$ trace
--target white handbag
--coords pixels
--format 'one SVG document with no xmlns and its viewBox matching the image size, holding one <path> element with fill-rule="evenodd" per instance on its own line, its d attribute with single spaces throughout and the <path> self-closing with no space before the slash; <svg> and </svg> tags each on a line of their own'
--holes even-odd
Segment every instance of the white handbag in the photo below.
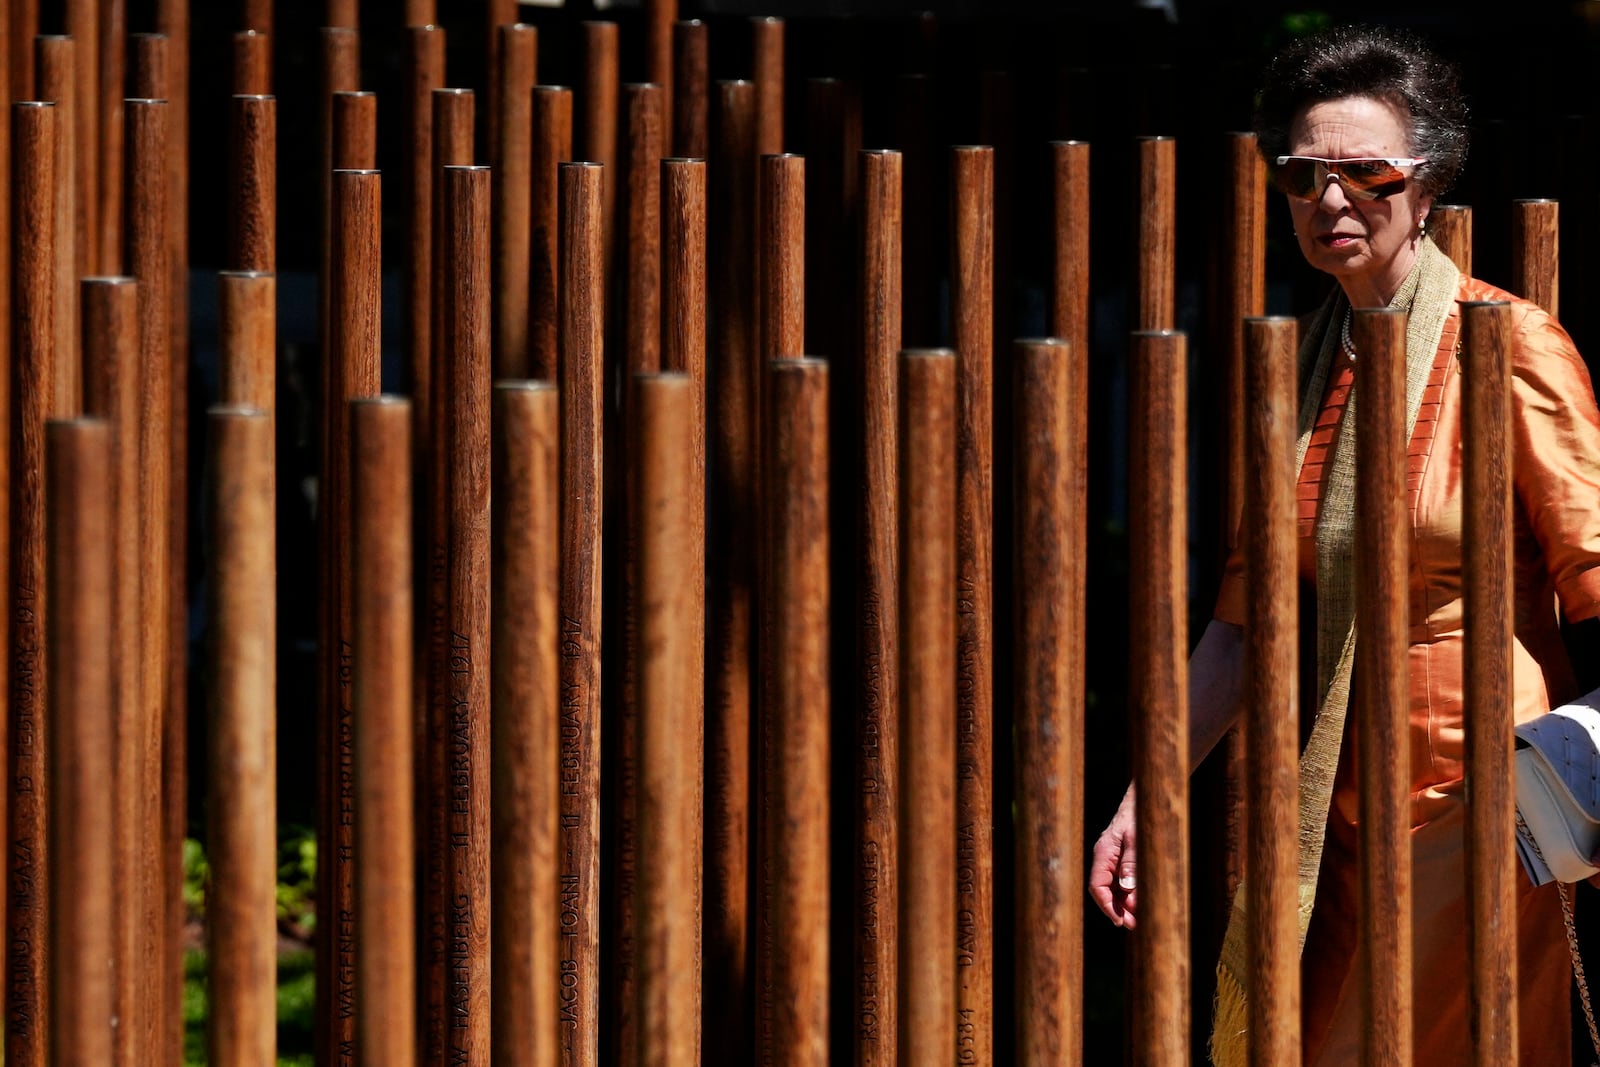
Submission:
<svg viewBox="0 0 1600 1067">
<path fill-rule="evenodd" d="M 1515 756 L 1518 854 L 1534 885 L 1555 881 L 1573 884 L 1600 872 L 1593 860 L 1600 847 L 1600 689 L 1515 728 L 1517 749 Z"/>
</svg>

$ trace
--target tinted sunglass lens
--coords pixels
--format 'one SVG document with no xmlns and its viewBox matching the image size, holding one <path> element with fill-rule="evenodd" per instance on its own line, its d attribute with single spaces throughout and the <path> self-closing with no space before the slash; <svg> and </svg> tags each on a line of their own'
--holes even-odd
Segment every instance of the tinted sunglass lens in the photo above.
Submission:
<svg viewBox="0 0 1600 1067">
<path fill-rule="evenodd" d="M 1280 190 L 1287 195 L 1303 199 L 1314 199 L 1318 191 L 1318 164 L 1314 161 L 1306 159 L 1292 158 L 1275 168 L 1275 182 Z"/>
</svg>

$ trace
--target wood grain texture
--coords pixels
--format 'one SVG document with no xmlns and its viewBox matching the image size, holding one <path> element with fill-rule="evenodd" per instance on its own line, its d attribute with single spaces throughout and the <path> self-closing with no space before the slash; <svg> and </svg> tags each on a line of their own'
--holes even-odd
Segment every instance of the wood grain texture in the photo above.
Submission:
<svg viewBox="0 0 1600 1067">
<path fill-rule="evenodd" d="M 336 170 L 374 170 L 377 165 L 377 113 L 378 101 L 376 93 L 361 91 L 340 91 L 332 94 L 332 115 L 333 131 L 331 165 Z"/>
<path fill-rule="evenodd" d="M 660 369 L 661 277 L 660 161 L 666 154 L 666 98 L 661 86 L 646 83 L 623 86 L 624 107 L 627 118 L 627 136 L 623 150 L 626 191 L 626 243 L 624 252 L 626 285 L 624 359 L 630 373 L 654 373 Z"/>
<path fill-rule="evenodd" d="M 568 163 L 561 166 L 560 368 L 562 446 L 561 583 L 561 838 L 558 844 L 560 891 L 558 918 L 561 934 L 561 1067 L 590 1067 L 597 1062 L 599 1018 L 600 726 L 601 585 L 603 472 L 601 435 L 603 404 L 603 166 L 589 163 Z"/>
<path fill-rule="evenodd" d="M 323 456 L 319 492 L 322 545 L 322 715 L 319 733 L 324 760 L 320 794 L 327 821 L 319 874 L 323 896 L 334 919 L 322 944 L 324 973 L 329 979 L 319 1005 L 332 1050 L 346 1049 L 355 1041 L 356 966 L 356 848 L 355 743 L 353 699 L 353 576 L 351 559 L 350 438 L 350 400 L 377 395 L 380 391 L 381 177 L 375 170 L 339 170 L 332 171 L 334 245 L 330 257 L 330 345 L 325 363 Z"/>
<path fill-rule="evenodd" d="M 499 75 L 493 92 L 490 137 L 496 162 L 493 180 L 493 257 L 494 371 L 497 378 L 528 378 L 531 213 L 531 169 L 533 165 L 533 87 L 537 79 L 537 30 L 530 25 L 499 25 Z"/>
<path fill-rule="evenodd" d="M 1229 174 L 1229 196 L 1222 232 L 1225 276 L 1220 291 L 1220 336 L 1224 344 L 1223 418 L 1226 436 L 1226 503 L 1223 518 L 1225 544 L 1232 548 L 1237 537 L 1245 490 L 1245 419 L 1244 394 L 1246 318 L 1263 316 L 1266 304 L 1265 260 L 1266 252 L 1266 166 L 1260 156 L 1255 135 L 1250 133 L 1227 134 L 1226 145 Z"/>
<path fill-rule="evenodd" d="M 502 100 L 497 90 L 505 75 L 505 40 L 501 32 L 504 28 L 518 23 L 519 0 L 486 0 L 482 40 L 486 58 L 484 85 L 487 97 L 485 114 L 488 145 L 488 164 L 497 171 L 505 159 L 500 155 L 495 133 L 500 127 Z"/>
<path fill-rule="evenodd" d="M 70 37 L 47 35 L 35 39 L 35 62 L 38 100 L 51 102 L 55 106 L 59 131 L 55 141 L 57 180 L 54 187 L 55 266 L 53 272 L 56 307 L 54 314 L 57 364 L 53 377 L 55 394 L 51 410 L 71 416 L 82 412 L 81 356 L 78 340 L 79 319 L 78 280 L 85 272 L 77 206 L 78 178 L 77 150 L 76 47 Z"/>
<path fill-rule="evenodd" d="M 208 526 L 212 536 L 208 582 L 208 658 L 211 664 L 207 744 L 207 852 L 211 873 L 206 944 L 209 961 L 208 1062 L 233 1067 L 270 1063 L 276 1058 L 277 874 L 276 799 L 276 568 L 273 419 L 250 408 L 212 408 L 208 417 L 213 477 Z"/>
<path fill-rule="evenodd" d="M 1537 304 L 1553 317 L 1559 317 L 1559 267 L 1560 259 L 1559 236 L 1560 211 L 1558 202 L 1546 199 L 1514 201 L 1512 207 L 1512 235 L 1513 287 L 1517 293 Z"/>
<path fill-rule="evenodd" d="M 234 95 L 230 101 L 230 167 L 228 227 L 228 259 L 234 268 L 241 271 L 272 272 L 276 270 L 277 190 L 276 186 L 277 140 L 277 100 L 271 96 Z"/>
<path fill-rule="evenodd" d="M 1516 1063 L 1518 1043 L 1518 951 L 1515 921 L 1520 874 L 1515 845 L 1513 612 L 1514 584 L 1512 388 L 1513 310 L 1511 303 L 1462 303 L 1462 370 L 1463 528 L 1467 814 L 1466 842 L 1468 943 L 1473 1063 L 1482 1065 Z M 1540 202 L 1553 210 L 1532 209 L 1554 243 L 1554 202 Z M 1517 202 L 1514 218 L 1521 218 L 1527 202 Z M 1525 267 L 1534 256 L 1519 259 Z"/>
<path fill-rule="evenodd" d="M 995 448 L 994 345 L 996 267 L 995 152 L 986 146 L 952 148 L 951 326 L 957 366 L 957 579 L 957 777 L 955 822 L 959 845 L 955 864 L 961 924 L 950 929 L 958 964 L 960 1027 L 956 1044 L 981 1062 L 993 1057 L 994 935 L 994 610 Z"/>
<path fill-rule="evenodd" d="M 50 745 L 49 850 L 58 865 L 52 873 L 50 908 L 50 1049 L 56 1063 L 111 1063 L 113 1008 L 111 968 L 113 895 L 111 778 L 113 757 L 112 467 L 109 426 L 101 420 L 50 421 L 45 428 L 46 492 L 48 639 L 45 658 L 48 665 L 51 714 Z"/>
<path fill-rule="evenodd" d="M 241 24 L 243 29 L 270 35 L 273 31 L 274 0 L 242 0 L 242 15 Z"/>
<path fill-rule="evenodd" d="M 1298 554 L 1295 509 L 1295 415 L 1297 398 L 1293 372 L 1298 330 L 1294 319 L 1281 317 L 1244 319 L 1240 403 L 1246 419 L 1240 446 L 1252 458 L 1240 489 L 1248 576 L 1244 693 L 1249 822 L 1246 856 L 1251 971 L 1250 1034 L 1252 1063 L 1280 1064 L 1300 1057 L 1301 1029 L 1297 865 L 1299 844 L 1289 830 L 1296 825 L 1299 784 Z"/>
<path fill-rule="evenodd" d="M 1472 274 L 1473 255 L 1472 208 L 1467 205 L 1441 204 L 1435 203 L 1429 212 L 1427 218 L 1428 235 L 1439 248 L 1454 262 L 1461 273 L 1468 276 Z"/>
<path fill-rule="evenodd" d="M 696 513 L 703 505 L 703 483 L 697 479 L 697 384 L 689 374 L 679 372 L 635 377 L 640 469 L 635 481 L 635 513 L 638 517 L 636 612 L 639 627 L 638 712 L 636 930 L 635 981 L 637 1041 L 633 1063 L 690 1067 L 700 1062 L 700 859 L 702 708 L 703 596 L 704 550 L 696 529 Z"/>
<path fill-rule="evenodd" d="M 1412 1047 L 1412 970 L 1408 641 L 1410 525 L 1406 510 L 1405 358 L 1405 313 L 1393 310 L 1357 309 L 1353 325 L 1355 346 L 1362 355 L 1357 371 L 1360 403 L 1355 413 L 1357 441 L 1356 644 L 1352 705 L 1360 709 L 1356 739 L 1360 753 L 1361 940 L 1367 952 L 1363 991 L 1363 1063 L 1376 1067 L 1410 1062 Z"/>
<path fill-rule="evenodd" d="M 449 286 L 444 303 L 444 348 L 450 395 L 446 419 L 449 534 L 448 661 L 450 813 L 447 824 L 450 855 L 447 879 L 450 908 L 447 990 L 450 1027 L 444 1043 L 453 1058 L 486 1067 L 490 1054 L 490 803 L 489 510 L 491 338 L 490 285 L 490 170 L 480 167 L 445 167 L 443 173 L 445 200 L 444 259 Z"/>
<path fill-rule="evenodd" d="M 1132 614 L 1128 695 L 1133 714 L 1139 841 L 1139 935 L 1135 942 L 1137 975 L 1134 1061 L 1154 1066 L 1188 1064 L 1190 1053 L 1189 983 L 1188 734 L 1186 523 L 1182 503 L 1186 498 L 1185 337 L 1180 333 L 1162 331 L 1133 334 L 1133 386 L 1131 394 L 1129 559 L 1139 561 L 1130 576 L 1130 602 L 1143 606 Z"/>
<path fill-rule="evenodd" d="M 396 1024 L 414 1016 L 416 1000 L 416 903 L 414 802 L 413 595 L 411 408 L 406 399 L 386 396 L 353 401 L 350 413 L 353 600 L 356 827 L 356 930 L 360 946 L 356 961 L 356 1022 L 358 1046 L 370 1061 L 412 1067 L 417 1063 L 415 1027 Z"/>
<path fill-rule="evenodd" d="M 708 179 L 710 204 L 710 323 L 708 427 L 707 658 L 702 1032 L 707 1063 L 740 1063 L 752 1055 L 751 1036 L 750 766 L 755 640 L 755 542 L 757 538 L 758 400 L 757 305 L 753 276 L 756 177 L 754 148 L 755 88 L 749 81 L 718 81 L 715 86 Z"/>
<path fill-rule="evenodd" d="M 66 135 L 53 103 L 12 104 L 12 256 L 13 274 L 11 458 L 10 670 L 8 845 L 13 862 L 6 902 L 7 1062 L 42 1066 L 47 1060 L 47 903 L 49 899 L 49 854 L 46 844 L 49 785 L 46 770 L 48 693 L 45 512 L 45 421 L 57 415 L 53 378 L 57 367 L 54 278 L 57 236 L 54 203 L 58 137 Z"/>
<path fill-rule="evenodd" d="M 123 102 L 126 96 L 126 0 L 102 0 L 99 4 L 98 45 L 99 70 L 98 74 L 99 170 L 97 185 L 99 232 L 96 238 L 98 249 L 96 269 L 103 274 L 118 274 L 126 269 L 123 262 L 124 244 L 125 119 Z"/>
<path fill-rule="evenodd" d="M 672 124 L 671 151 L 680 158 L 707 158 L 710 153 L 710 89 L 709 30 L 707 24 L 698 18 L 677 21 L 672 28 Z"/>
<path fill-rule="evenodd" d="M 560 927 L 550 921 L 550 905 L 558 899 L 560 689 L 558 660 L 560 579 L 560 397 L 554 383 L 502 382 L 495 386 L 491 659 L 493 672 L 492 815 L 493 938 L 492 963 L 493 1061 L 511 1067 L 554 1067 L 558 1060 L 557 1030 L 547 1025 L 550 1005 L 558 1002 Z"/>
<path fill-rule="evenodd" d="M 805 182 L 806 160 L 801 155 L 766 155 L 761 158 L 760 230 L 761 330 L 763 361 L 801 357 L 805 352 Z"/>
<path fill-rule="evenodd" d="M 941 336 L 939 281 L 940 277 L 939 229 L 935 222 L 940 212 L 936 192 L 945 160 L 935 149 L 936 84 L 930 75 L 911 74 L 897 78 L 894 89 L 892 145 L 903 153 L 905 214 L 908 218 L 930 220 L 929 224 L 908 227 L 903 252 L 905 296 L 904 324 L 907 343 L 920 345 L 936 344 Z"/>
<path fill-rule="evenodd" d="M 559 321 L 558 308 L 559 220 L 559 165 L 573 156 L 573 95 L 570 89 L 557 86 L 535 86 L 532 98 L 532 157 L 530 179 L 530 243 L 527 360 L 521 376 L 553 382 L 557 376 Z"/>
<path fill-rule="evenodd" d="M 359 0 L 327 0 L 325 27 L 359 29 Z"/>
<path fill-rule="evenodd" d="M 663 156 L 672 154 L 675 150 L 673 144 L 675 105 L 673 33 L 678 20 L 679 0 L 645 0 L 643 5 L 645 20 L 645 80 L 660 87 L 662 99 L 661 107 L 665 122 L 662 138 Z"/>
<path fill-rule="evenodd" d="M 760 787 L 769 815 L 762 822 L 758 899 L 764 911 L 759 920 L 757 973 L 771 982 L 758 988 L 758 1062 L 795 1067 L 820 1067 L 828 1062 L 829 954 L 829 821 L 828 768 L 830 764 L 828 661 L 829 578 L 827 363 L 818 360 L 784 359 L 766 363 L 772 417 L 764 436 L 766 554 L 764 635 L 770 635 L 770 654 L 764 655 L 763 710 Z"/>
<path fill-rule="evenodd" d="M 252 408 L 272 414 L 276 406 L 276 277 L 269 273 L 223 271 L 218 274 L 219 306 L 219 399 L 222 404 Z"/>
<path fill-rule="evenodd" d="M 1171 329 L 1176 326 L 1175 286 L 1176 270 L 1176 141 L 1170 137 L 1140 137 L 1139 142 L 1139 189 L 1137 329 L 1144 331 Z"/>
<path fill-rule="evenodd" d="M 266 33 L 258 30 L 248 29 L 233 34 L 232 69 L 232 92 L 236 95 L 269 95 L 272 91 L 272 60 L 271 37 Z"/>
<path fill-rule="evenodd" d="M 73 280 L 98 272 L 99 201 L 98 196 L 99 142 L 99 25 L 98 0 L 64 0 L 64 31 L 75 43 L 75 99 L 76 213 L 76 232 L 78 271 Z"/>
<path fill-rule="evenodd" d="M 162 853 L 148 846 L 152 837 L 161 833 L 169 714 L 170 621 L 174 591 L 170 573 L 173 496 L 171 477 L 172 381 L 170 315 L 170 228 L 165 220 L 170 196 L 165 165 L 169 137 L 169 104 L 163 101 L 129 100 L 124 103 L 126 162 L 126 250 L 122 258 L 138 285 L 139 405 L 138 425 L 141 643 L 142 735 L 134 740 L 141 756 L 140 826 L 145 837 L 139 861 L 137 894 L 145 911 L 138 925 L 142 1001 L 133 1021 L 142 1063 L 162 1058 L 166 991 L 151 976 L 165 972 L 166 887 Z"/>
<path fill-rule="evenodd" d="M 10 64 L 9 102 L 29 101 L 35 91 L 35 56 L 33 43 L 40 30 L 40 0 L 8 0 Z"/>
<path fill-rule="evenodd" d="M 1053 169 L 1052 203 L 1053 240 L 1052 249 L 1052 289 L 1048 328 L 1050 336 L 1065 339 L 1075 352 L 1087 351 L 1089 340 L 1090 235 L 1089 224 L 1090 186 L 1090 144 L 1080 141 L 1063 141 L 1050 144 Z"/>
<path fill-rule="evenodd" d="M 756 85 L 756 152 L 758 156 L 780 154 L 785 151 L 784 121 L 785 93 L 785 24 L 782 18 L 759 16 L 751 19 L 751 81 Z"/>
<path fill-rule="evenodd" d="M 113 762 L 107 780 L 112 783 L 112 876 L 118 891 L 112 896 L 112 1010 L 119 1020 L 133 1020 L 144 978 L 136 957 L 141 906 L 138 899 L 138 855 L 147 848 L 148 834 L 138 820 L 141 764 L 135 739 L 141 734 L 139 630 L 138 423 L 138 382 L 137 283 L 130 278 L 86 278 L 82 284 L 85 397 L 85 413 L 108 422 L 113 473 L 109 494 L 112 527 L 113 587 L 111 592 L 113 695 Z M 133 1025 L 117 1025 L 110 1063 L 136 1063 Z"/>
<path fill-rule="evenodd" d="M 958 380 L 956 352 L 945 350 L 907 350 L 900 357 L 899 428 L 900 479 L 899 542 L 902 571 L 900 587 L 900 731 L 903 750 L 900 766 L 899 1049 L 907 1063 L 941 1060 L 963 1046 L 958 1020 L 956 931 L 958 827 L 957 599 L 958 547 L 957 494 Z"/>
<path fill-rule="evenodd" d="M 408 28 L 431 26 L 437 22 L 437 0 L 405 0 L 403 15 L 404 25 Z"/>
<path fill-rule="evenodd" d="M 404 148 L 406 161 L 406 242 L 403 285 L 406 305 L 402 355 L 413 403 L 413 446 L 417 451 L 419 470 L 424 471 L 431 440 L 428 433 L 431 408 L 431 353 L 434 159 L 433 154 L 433 92 L 445 84 L 445 30 L 431 25 L 410 25 L 406 31 L 404 67 Z M 418 522 L 426 521 L 420 501 L 427 499 L 425 478 L 418 486 Z M 413 696 L 420 701 L 427 691 L 425 676 L 419 673 Z M 426 670 L 426 656 L 419 655 L 414 658 L 419 672 Z M 419 639 L 427 628 L 419 623 L 417 630 Z M 425 546 L 425 538 L 417 537 L 419 550 Z M 419 608 L 427 599 L 418 597 Z"/>
<path fill-rule="evenodd" d="M 900 675 L 899 419 L 903 222 L 901 153 L 871 151 L 861 156 L 860 325 L 859 329 L 861 476 L 855 499 L 847 503 L 860 517 L 857 569 L 858 716 L 855 728 L 855 852 L 852 975 L 855 1061 L 865 1067 L 896 1064 L 898 1034 Z"/>
<path fill-rule="evenodd" d="M 1027 931 L 1016 944 L 1016 1044 L 1018 1063 L 1027 1067 L 1082 1062 L 1084 970 L 1081 845 L 1083 839 L 1087 500 L 1087 353 L 1062 340 L 1018 341 L 1016 351 L 1017 555 L 1014 562 L 1018 600 L 1016 659 L 1018 706 L 1016 719 L 1017 803 L 1016 909 L 1018 930 Z"/>
<path fill-rule="evenodd" d="M 603 259 L 602 268 L 609 280 L 613 255 L 616 220 L 616 198 L 620 177 L 617 166 L 619 146 L 620 32 L 616 22 L 586 21 L 581 24 L 581 46 L 583 79 L 576 103 L 579 110 L 577 151 L 581 160 L 602 164 L 606 177 L 602 184 Z"/>
<path fill-rule="evenodd" d="M 318 107 L 321 150 L 319 170 L 320 186 L 320 265 L 318 275 L 318 334 L 320 351 L 326 353 L 330 347 L 331 253 L 334 239 L 332 209 L 332 171 L 337 165 L 335 156 L 334 95 L 341 92 L 352 92 L 360 90 L 360 37 L 358 32 L 339 23 L 330 23 L 319 30 L 319 58 L 320 88 Z"/>
</svg>

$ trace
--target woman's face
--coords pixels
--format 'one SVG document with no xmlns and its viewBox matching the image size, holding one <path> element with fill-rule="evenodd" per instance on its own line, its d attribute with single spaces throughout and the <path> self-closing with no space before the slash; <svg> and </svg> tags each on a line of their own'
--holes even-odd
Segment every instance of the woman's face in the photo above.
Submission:
<svg viewBox="0 0 1600 1067">
<path fill-rule="evenodd" d="M 1303 254 L 1313 266 L 1336 277 L 1355 306 L 1385 306 L 1409 272 L 1415 260 L 1421 221 L 1431 207 L 1432 197 L 1419 194 L 1412 180 L 1397 194 L 1370 200 L 1351 199 L 1339 180 L 1327 180 L 1317 200 L 1288 197 L 1296 235 Z M 1312 104 L 1297 113 L 1289 129 L 1288 154 L 1337 159 L 1412 156 L 1405 114 L 1397 105 L 1371 97 L 1353 96 Z"/>
</svg>

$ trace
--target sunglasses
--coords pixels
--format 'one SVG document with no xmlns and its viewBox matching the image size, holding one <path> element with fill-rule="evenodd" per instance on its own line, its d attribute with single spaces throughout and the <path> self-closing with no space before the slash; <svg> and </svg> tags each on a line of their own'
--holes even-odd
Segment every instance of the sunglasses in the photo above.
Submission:
<svg viewBox="0 0 1600 1067">
<path fill-rule="evenodd" d="M 1317 157 L 1286 155 L 1275 158 L 1274 181 L 1279 190 L 1291 197 L 1308 200 L 1320 199 L 1330 177 L 1337 177 L 1348 196 L 1355 200 L 1368 201 L 1393 195 L 1404 190 L 1407 177 L 1399 168 L 1421 165 L 1427 160 L 1412 158 L 1373 158 L 1325 159 Z"/>
</svg>

